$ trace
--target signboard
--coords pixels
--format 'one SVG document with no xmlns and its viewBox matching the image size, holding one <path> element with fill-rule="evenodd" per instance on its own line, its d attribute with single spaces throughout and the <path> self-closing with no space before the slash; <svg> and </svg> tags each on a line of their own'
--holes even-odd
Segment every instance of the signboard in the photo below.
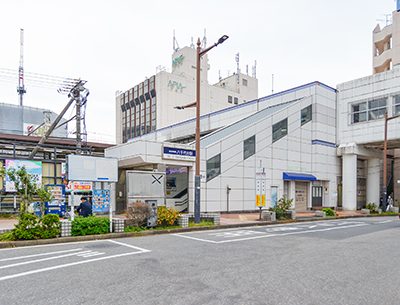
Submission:
<svg viewBox="0 0 400 305">
<path fill-rule="evenodd" d="M 263 171 L 256 172 L 256 206 L 259 207 L 265 206 L 266 185 L 266 174 L 264 171 L 264 169 L 261 170 Z"/>
<path fill-rule="evenodd" d="M 398 12 L 400 9 L 400 0 L 398 0 L 396 1 L 397 5 L 396 8 Z"/>
<path fill-rule="evenodd" d="M 93 206 L 92 208 L 93 212 L 109 212 L 110 202 L 110 190 L 94 190 L 93 193 Z"/>
<path fill-rule="evenodd" d="M 118 158 L 109 158 L 97 157 L 78 155 L 67 155 L 67 172 L 68 180 L 73 181 L 82 181 L 105 182 L 118 182 Z"/>
<path fill-rule="evenodd" d="M 163 158 L 168 159 L 180 160 L 195 161 L 196 157 L 195 150 L 177 148 L 173 148 L 164 146 L 163 149 Z"/>
<path fill-rule="evenodd" d="M 92 182 L 82 182 L 72 181 L 74 182 L 69 181 L 66 187 L 67 192 L 68 191 L 81 192 L 87 192 L 92 190 Z"/>
<path fill-rule="evenodd" d="M 127 181 L 127 197 L 149 197 L 147 198 L 156 197 L 165 198 L 165 188 L 166 184 L 165 179 L 165 173 L 156 172 L 126 171 Z"/>
<path fill-rule="evenodd" d="M 42 162 L 40 161 L 17 160 L 7 160 L 9 159 L 5 160 L 5 166 L 6 170 L 13 168 L 16 169 L 20 168 L 25 167 L 28 173 L 33 177 L 36 182 L 37 185 L 40 185 L 42 181 Z M 6 176 L 6 191 L 9 192 L 15 192 L 15 186 L 13 182 L 9 180 L 9 176 Z"/>
</svg>

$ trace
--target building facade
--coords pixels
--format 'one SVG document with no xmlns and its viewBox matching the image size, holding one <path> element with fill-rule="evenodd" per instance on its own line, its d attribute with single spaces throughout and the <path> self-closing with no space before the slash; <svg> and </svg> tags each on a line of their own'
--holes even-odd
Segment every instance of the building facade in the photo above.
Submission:
<svg viewBox="0 0 400 305">
<path fill-rule="evenodd" d="M 284 195 L 294 199 L 293 208 L 300 211 L 316 207 L 335 207 L 337 203 L 337 179 L 340 175 L 340 159 L 336 154 L 336 93 L 334 89 L 318 82 L 314 82 L 276 94 L 237 105 L 202 116 L 200 121 L 202 136 L 200 142 L 201 212 L 247 211 L 256 209 L 256 173 L 261 171 L 265 172 L 265 187 L 266 207 L 273 206 L 277 200 Z M 165 171 L 167 178 L 166 204 L 181 210 L 185 202 L 188 211 L 193 212 L 194 200 L 194 158 L 190 158 L 195 148 L 193 142 L 186 144 L 179 143 L 179 139 L 184 139 L 192 134 L 195 128 L 195 120 L 192 119 L 166 127 L 106 150 L 105 156 L 118 158 L 121 177 L 125 170 L 150 170 Z M 186 156 L 173 155 L 170 151 L 185 152 Z M 123 198 L 123 185 L 120 189 Z"/>
<path fill-rule="evenodd" d="M 176 107 L 187 105 L 196 102 L 196 62 L 197 50 L 189 47 L 185 47 L 172 54 L 172 72 L 161 71 L 128 90 L 122 93 L 116 93 L 116 138 L 117 144 L 125 143 L 132 138 L 138 137 L 187 119 L 195 117 L 195 107 L 177 111 Z M 200 85 L 201 89 L 201 115 L 206 114 L 256 99 L 258 95 L 258 80 L 242 73 L 237 73 L 221 80 L 216 84 L 212 85 L 208 83 L 208 72 L 209 68 L 207 53 L 201 59 Z"/>
<path fill-rule="evenodd" d="M 400 43 L 400 33 L 399 29 L 400 25 L 400 12 L 398 7 L 398 10 L 392 13 L 392 24 L 388 25 L 381 29 L 378 23 L 373 32 L 373 74 L 384 72 L 390 70 L 395 66 L 400 64 L 400 48 L 398 47 Z"/>
<path fill-rule="evenodd" d="M 391 70 L 337 85 L 338 115 L 338 155 L 342 157 L 343 208 L 349 210 L 359 209 L 369 203 L 379 204 L 382 191 L 383 146 L 385 137 L 385 112 L 388 111 L 388 118 L 400 114 L 400 84 L 398 80 L 400 76 L 400 65 Z M 398 155 L 392 150 L 400 147 L 400 136 L 398 130 L 400 126 L 400 118 L 388 122 L 387 136 L 389 152 L 388 170 L 387 174 L 388 183 L 392 184 L 391 188 L 388 187 L 388 195 L 394 192 L 395 198 L 400 198 L 400 177 L 397 169 L 399 165 Z"/>
<path fill-rule="evenodd" d="M 22 106 L 10 104 L 0 103 L 0 133 L 14 134 L 19 135 L 29 135 L 27 134 L 38 136 L 44 135 L 53 121 L 57 118 L 57 114 L 49 110 L 26 106 Z M 68 134 L 67 124 L 66 124 L 56 129 L 52 132 L 53 137 L 67 138 Z M 61 119 L 59 124 L 65 123 L 66 119 Z"/>
</svg>

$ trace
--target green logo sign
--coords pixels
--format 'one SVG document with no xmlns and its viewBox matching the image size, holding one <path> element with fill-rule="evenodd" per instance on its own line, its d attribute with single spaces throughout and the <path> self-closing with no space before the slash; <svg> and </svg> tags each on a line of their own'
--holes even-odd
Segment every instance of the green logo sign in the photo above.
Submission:
<svg viewBox="0 0 400 305">
<path fill-rule="evenodd" d="M 182 85 L 182 84 L 175 81 L 171 81 L 171 79 L 168 84 L 168 88 L 169 86 L 172 91 L 174 88 L 177 93 L 179 89 L 180 91 L 178 92 L 183 92 L 183 89 L 187 87 Z"/>
<path fill-rule="evenodd" d="M 181 54 L 180 56 L 173 60 L 172 63 L 172 67 L 175 68 L 180 64 L 181 64 L 184 58 L 183 54 L 182 56 Z"/>
</svg>

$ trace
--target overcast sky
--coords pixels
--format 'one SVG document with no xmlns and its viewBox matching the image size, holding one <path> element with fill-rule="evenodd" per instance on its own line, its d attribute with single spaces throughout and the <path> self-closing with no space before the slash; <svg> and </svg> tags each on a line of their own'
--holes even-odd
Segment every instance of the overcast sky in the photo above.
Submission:
<svg viewBox="0 0 400 305">
<path fill-rule="evenodd" d="M 181 1 L 171 0 L 120 0 L 106 1 L 100 0 L 36 1 L 0 0 L 0 68 L 18 70 L 20 54 L 20 28 L 24 28 L 24 71 L 28 72 L 87 80 L 86 86 L 90 91 L 86 112 L 86 123 L 89 140 L 110 140 L 115 134 L 115 91 L 120 90 L 124 91 L 156 73 L 156 67 L 161 65 L 170 70 L 173 50 L 173 29 L 180 47 L 189 46 L 192 40 L 203 39 L 205 28 L 208 47 L 225 33 L 230 38 L 208 54 L 211 67 L 208 76 L 211 83 L 217 82 L 219 70 L 223 78 L 236 70 L 235 54 L 240 53 L 240 70 L 245 73 L 248 64 L 250 74 L 256 60 L 260 98 L 272 93 L 272 74 L 274 74 L 274 93 L 315 81 L 319 81 L 333 87 L 340 83 L 372 74 L 372 32 L 376 25 L 385 26 L 386 14 L 391 14 L 396 8 L 395 0 L 246 0 Z M 27 92 L 24 98 L 24 105 L 48 109 L 58 113 L 65 107 L 68 97 L 53 90 L 39 88 L 26 83 Z M 0 103 L 18 104 L 17 86 L 18 78 L 17 73 L 14 80 L 0 81 Z M 72 114 L 69 110 L 64 118 L 69 118 Z"/>
</svg>

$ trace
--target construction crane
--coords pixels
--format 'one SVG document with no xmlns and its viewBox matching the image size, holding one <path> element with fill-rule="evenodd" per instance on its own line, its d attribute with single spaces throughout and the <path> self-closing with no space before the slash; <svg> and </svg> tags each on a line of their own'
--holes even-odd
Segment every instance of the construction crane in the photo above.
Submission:
<svg viewBox="0 0 400 305">
<path fill-rule="evenodd" d="M 19 84 L 17 88 L 17 91 L 19 95 L 19 105 L 22 106 L 23 104 L 23 96 L 26 92 L 24 84 L 24 77 L 23 60 L 23 56 L 24 36 L 24 30 L 22 29 L 20 29 L 20 54 L 19 71 L 18 76 L 19 74 Z"/>
</svg>

